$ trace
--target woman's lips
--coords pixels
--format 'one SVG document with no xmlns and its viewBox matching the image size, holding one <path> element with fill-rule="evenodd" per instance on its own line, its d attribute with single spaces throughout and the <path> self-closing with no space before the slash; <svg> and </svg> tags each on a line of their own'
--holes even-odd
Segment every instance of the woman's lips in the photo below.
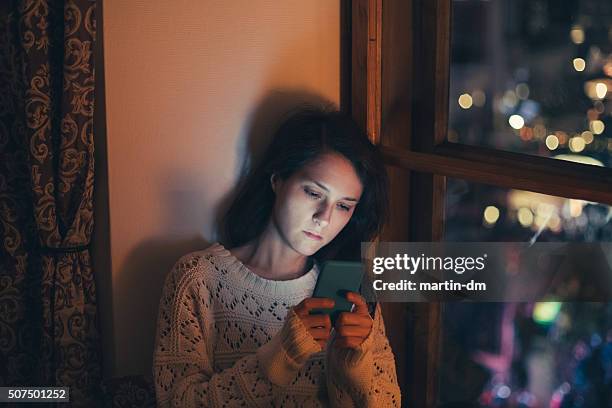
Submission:
<svg viewBox="0 0 612 408">
<path fill-rule="evenodd" d="M 303 232 L 310 238 L 314 240 L 322 240 L 322 237 L 316 234 L 306 231 Z"/>
</svg>

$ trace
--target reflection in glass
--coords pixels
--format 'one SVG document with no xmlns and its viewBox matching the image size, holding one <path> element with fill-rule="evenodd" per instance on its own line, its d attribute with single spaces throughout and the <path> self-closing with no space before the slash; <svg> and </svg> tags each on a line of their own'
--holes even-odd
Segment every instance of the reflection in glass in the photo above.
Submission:
<svg viewBox="0 0 612 408">
<path fill-rule="evenodd" d="M 550 0 L 454 0 L 451 43 L 451 69 L 448 141 L 457 142 L 580 162 L 593 165 L 612 167 L 612 2 L 605 0 L 556 1 Z"/>
<path fill-rule="evenodd" d="M 443 316 L 442 355 L 440 361 L 439 406 L 524 407 L 608 407 L 612 402 L 612 303 L 576 302 L 569 303 L 540 302 L 536 303 L 445 303 Z M 611 206 L 515 190 L 507 190 L 448 178 L 445 229 L 445 240 L 453 241 L 612 241 Z M 612 253 L 607 259 L 612 266 Z"/>
</svg>

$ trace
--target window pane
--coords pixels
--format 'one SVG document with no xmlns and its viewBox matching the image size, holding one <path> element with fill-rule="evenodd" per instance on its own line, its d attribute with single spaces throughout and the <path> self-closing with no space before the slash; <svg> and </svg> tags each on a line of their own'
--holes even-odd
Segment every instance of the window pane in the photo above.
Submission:
<svg viewBox="0 0 612 408">
<path fill-rule="evenodd" d="M 571 1 L 539 0 L 454 0 L 451 45 L 450 111 L 448 141 L 463 143 L 612 167 L 612 2 L 608 0 L 577 0 Z"/>
<path fill-rule="evenodd" d="M 440 367 L 439 404 L 475 403 L 487 407 L 604 407 L 612 402 L 612 303 L 567 302 L 563 303 L 541 302 L 537 303 L 445 303 L 444 308 Z M 445 240 L 453 241 L 612 241 L 611 206 L 516 190 L 504 189 L 448 178 L 445 229 Z"/>
</svg>

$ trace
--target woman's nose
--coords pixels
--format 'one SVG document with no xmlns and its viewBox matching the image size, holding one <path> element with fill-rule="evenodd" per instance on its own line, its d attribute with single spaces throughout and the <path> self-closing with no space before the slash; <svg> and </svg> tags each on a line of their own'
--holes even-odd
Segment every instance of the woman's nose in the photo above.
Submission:
<svg viewBox="0 0 612 408">
<path fill-rule="evenodd" d="M 332 212 L 332 207 L 329 205 L 322 205 L 318 210 L 313 217 L 316 223 L 321 227 L 325 227 L 329 224 Z"/>
</svg>

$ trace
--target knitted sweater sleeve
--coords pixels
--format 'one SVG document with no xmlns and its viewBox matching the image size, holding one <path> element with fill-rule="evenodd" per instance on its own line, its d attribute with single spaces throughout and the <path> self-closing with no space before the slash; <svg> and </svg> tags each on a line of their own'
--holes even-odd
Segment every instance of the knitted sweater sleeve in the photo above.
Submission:
<svg viewBox="0 0 612 408">
<path fill-rule="evenodd" d="M 401 407 L 401 392 L 397 382 L 394 356 L 387 338 L 380 306 L 377 302 L 374 321 L 370 334 L 357 349 L 335 349 L 331 348 L 327 354 L 327 365 L 328 369 L 327 384 L 330 403 L 334 407 Z"/>
<path fill-rule="evenodd" d="M 216 334 L 214 327 L 211 292 L 201 279 L 195 279 L 192 272 L 184 260 L 178 262 L 166 279 L 160 302 L 155 346 L 153 371 L 157 403 L 159 407 L 171 407 L 270 406 L 276 393 L 292 380 L 311 354 L 320 351 L 321 347 L 312 337 L 292 310 L 288 314 L 280 331 L 254 353 L 241 358 L 232 367 L 219 371 L 213 371 L 213 348 Z"/>
</svg>

